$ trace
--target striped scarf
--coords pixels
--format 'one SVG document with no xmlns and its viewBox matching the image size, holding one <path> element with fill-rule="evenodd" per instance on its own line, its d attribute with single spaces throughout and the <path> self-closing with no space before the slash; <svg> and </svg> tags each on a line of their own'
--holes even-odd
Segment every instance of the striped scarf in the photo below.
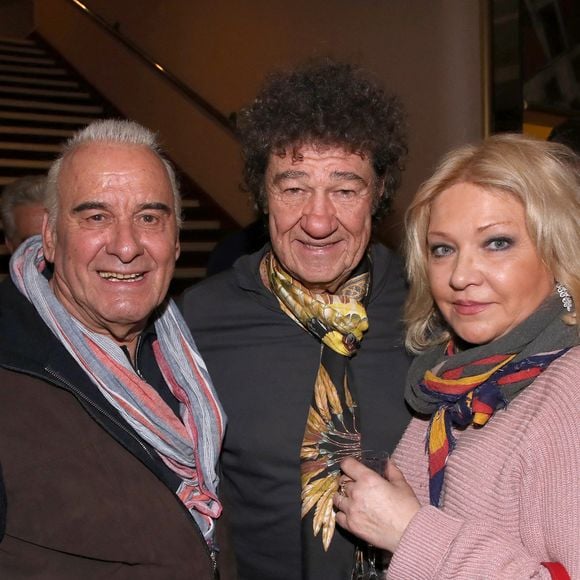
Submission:
<svg viewBox="0 0 580 580">
<path fill-rule="evenodd" d="M 158 307 L 153 314 L 157 338 L 153 346 L 156 361 L 171 392 L 180 403 L 181 421 L 163 400 L 154 388 L 138 376 L 120 346 L 108 336 L 91 331 L 70 315 L 56 298 L 43 274 L 46 265 L 39 236 L 35 236 L 22 244 L 10 260 L 10 271 L 13 282 L 36 309 L 42 319 L 108 401 L 143 440 L 153 447 L 163 462 L 182 480 L 176 493 L 199 526 L 208 544 L 212 545 L 216 518 L 221 514 L 222 508 L 216 494 L 218 479 L 216 467 L 225 425 L 225 416 L 218 401 L 205 365 L 195 346 L 193 339 L 173 301 Z"/>
<path fill-rule="evenodd" d="M 431 416 L 427 432 L 426 449 L 428 456 L 430 503 L 437 507 L 441 506 L 445 470 L 448 459 L 456 444 L 452 431 L 453 427 L 463 429 L 470 425 L 483 428 L 497 410 L 504 408 L 557 358 L 562 355 L 579 340 L 575 328 L 562 322 L 562 304 L 557 296 L 552 296 L 533 314 L 508 334 L 488 344 L 473 347 L 464 351 L 458 351 L 452 340 L 445 346 L 437 346 L 416 359 L 410 370 L 405 398 L 411 407 L 419 413 Z"/>
</svg>

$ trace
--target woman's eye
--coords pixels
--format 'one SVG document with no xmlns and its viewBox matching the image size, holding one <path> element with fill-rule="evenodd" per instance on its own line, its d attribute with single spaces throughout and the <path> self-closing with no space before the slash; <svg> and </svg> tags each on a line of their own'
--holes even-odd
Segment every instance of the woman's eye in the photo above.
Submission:
<svg viewBox="0 0 580 580">
<path fill-rule="evenodd" d="M 444 257 L 450 255 L 453 251 L 451 247 L 446 245 L 434 245 L 430 247 L 430 252 L 433 257 Z"/>
<path fill-rule="evenodd" d="M 500 238 L 495 238 L 486 242 L 486 246 L 493 251 L 504 250 L 510 247 L 513 243 L 512 239 L 505 237 Z"/>
</svg>

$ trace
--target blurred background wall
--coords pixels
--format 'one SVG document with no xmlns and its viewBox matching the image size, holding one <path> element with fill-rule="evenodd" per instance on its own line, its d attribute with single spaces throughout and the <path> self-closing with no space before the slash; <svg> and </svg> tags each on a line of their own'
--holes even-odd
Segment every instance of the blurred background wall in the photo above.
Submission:
<svg viewBox="0 0 580 580">
<path fill-rule="evenodd" d="M 485 3 L 474 0 L 299 0 L 289 3 L 278 0 L 170 0 L 82 0 L 84 4 L 204 98 L 227 117 L 252 100 L 265 75 L 272 69 L 291 65 L 311 56 L 329 55 L 361 64 L 379 78 L 387 89 L 400 95 L 409 112 L 410 154 L 402 189 L 395 203 L 395 210 L 381 229 L 380 236 L 394 246 L 399 242 L 401 214 L 419 183 L 427 177 L 442 154 L 453 146 L 482 137 L 484 99 L 482 73 L 485 45 L 482 33 Z M 188 101 L 68 0 L 35 0 L 34 20 L 37 31 L 124 114 L 158 131 L 172 158 L 185 170 L 242 226 L 252 220 L 253 210 L 245 195 L 239 191 L 240 167 L 239 149 L 234 137 Z"/>
</svg>

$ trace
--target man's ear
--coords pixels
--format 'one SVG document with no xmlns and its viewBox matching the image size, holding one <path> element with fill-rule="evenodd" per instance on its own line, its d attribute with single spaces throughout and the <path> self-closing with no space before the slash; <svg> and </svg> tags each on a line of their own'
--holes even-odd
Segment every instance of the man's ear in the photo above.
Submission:
<svg viewBox="0 0 580 580">
<path fill-rule="evenodd" d="M 179 257 L 181 252 L 179 235 L 178 235 L 176 240 L 175 247 L 175 261 L 177 261 Z"/>
<path fill-rule="evenodd" d="M 374 217 L 374 215 L 382 200 L 385 196 L 385 184 L 386 176 L 381 179 L 377 179 L 376 186 L 374 190 L 374 196 L 372 212 Z"/>
<path fill-rule="evenodd" d="M 54 262 L 56 239 L 55 223 L 50 223 L 48 213 L 46 210 L 43 219 L 42 233 L 43 251 L 45 259 L 50 262 Z"/>
</svg>

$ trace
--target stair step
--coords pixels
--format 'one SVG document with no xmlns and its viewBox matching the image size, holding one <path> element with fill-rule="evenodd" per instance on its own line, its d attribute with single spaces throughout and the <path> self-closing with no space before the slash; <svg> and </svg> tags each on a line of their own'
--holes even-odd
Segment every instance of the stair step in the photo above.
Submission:
<svg viewBox="0 0 580 580">
<path fill-rule="evenodd" d="M 0 61 L 0 72 L 5 73 L 23 73 L 26 75 L 61 76 L 66 76 L 67 74 L 66 70 L 62 68 L 52 67 L 38 67 L 30 66 L 32 67 L 13 65 L 2 64 Z"/>
<path fill-rule="evenodd" d="M 39 50 L 36 44 L 33 40 L 13 37 L 9 37 L 0 35 L 0 43 L 4 44 L 11 45 L 26 47 L 33 47 L 37 50 Z"/>
<path fill-rule="evenodd" d="M 195 221 L 185 221 L 182 225 L 182 231 L 197 230 L 218 230 L 222 227 L 220 221 L 216 220 L 197 220 Z"/>
<path fill-rule="evenodd" d="M 181 252 L 211 252 L 216 246 L 217 242 L 180 242 Z"/>
<path fill-rule="evenodd" d="M 49 99 L 60 97 L 70 99 L 88 100 L 91 98 L 88 93 L 79 91 L 67 91 L 47 89 L 41 89 L 2 84 L 0 87 L 0 93 L 19 95 L 29 95 L 39 97 L 44 97 Z"/>
<path fill-rule="evenodd" d="M 61 146 L 57 144 L 33 143 L 20 143 L 0 142 L 0 150 L 6 150 L 13 151 L 17 150 L 20 151 L 43 152 L 58 153 L 61 151 Z"/>
<path fill-rule="evenodd" d="M 57 87 L 68 87 L 78 89 L 79 83 L 73 80 L 48 79 L 44 78 L 26 77 L 11 75 L 6 75 L 0 74 L 0 82 L 9 82 L 30 85 L 35 85 L 44 87 L 48 86 Z"/>
<path fill-rule="evenodd" d="M 200 203 L 198 199 L 188 198 L 182 198 L 182 200 L 181 204 L 183 209 L 190 208 L 195 208 L 200 207 Z"/>
<path fill-rule="evenodd" d="M 70 116 L 34 113 L 23 112 L 1 111 L 0 109 L 0 120 L 3 119 L 21 121 L 38 122 L 50 124 L 55 123 L 72 124 L 78 126 L 87 125 L 96 119 L 94 117 L 74 116 Z"/>
<path fill-rule="evenodd" d="M 0 168 L 19 168 L 42 169 L 48 169 L 52 161 L 37 160 L 21 159 L 4 159 L 0 158 Z"/>
<path fill-rule="evenodd" d="M 7 108 L 16 108 L 34 110 L 60 111 L 78 114 L 89 114 L 102 115 L 104 111 L 102 106 L 86 105 L 71 105 L 64 103 L 55 103 L 43 101 L 31 100 L 28 99 L 24 100 L 0 98 L 0 107 Z"/>
<path fill-rule="evenodd" d="M 5 55 L 9 55 L 20 56 L 25 55 L 42 56 L 46 56 L 47 54 L 45 50 L 38 48 L 34 48 L 26 46 L 12 45 L 4 43 L 0 40 L 0 54 Z"/>
<path fill-rule="evenodd" d="M 39 127 L 30 127 L 11 125 L 0 125 L 0 134 L 5 135 L 16 135 L 39 136 L 66 139 L 70 137 L 74 134 L 74 130 L 45 128 Z"/>
<path fill-rule="evenodd" d="M 55 60 L 48 57 L 44 57 L 22 56 L 18 56 L 11 54 L 3 54 L 0 50 L 0 62 L 7 63 L 35 64 L 39 65 L 56 66 Z"/>
</svg>

